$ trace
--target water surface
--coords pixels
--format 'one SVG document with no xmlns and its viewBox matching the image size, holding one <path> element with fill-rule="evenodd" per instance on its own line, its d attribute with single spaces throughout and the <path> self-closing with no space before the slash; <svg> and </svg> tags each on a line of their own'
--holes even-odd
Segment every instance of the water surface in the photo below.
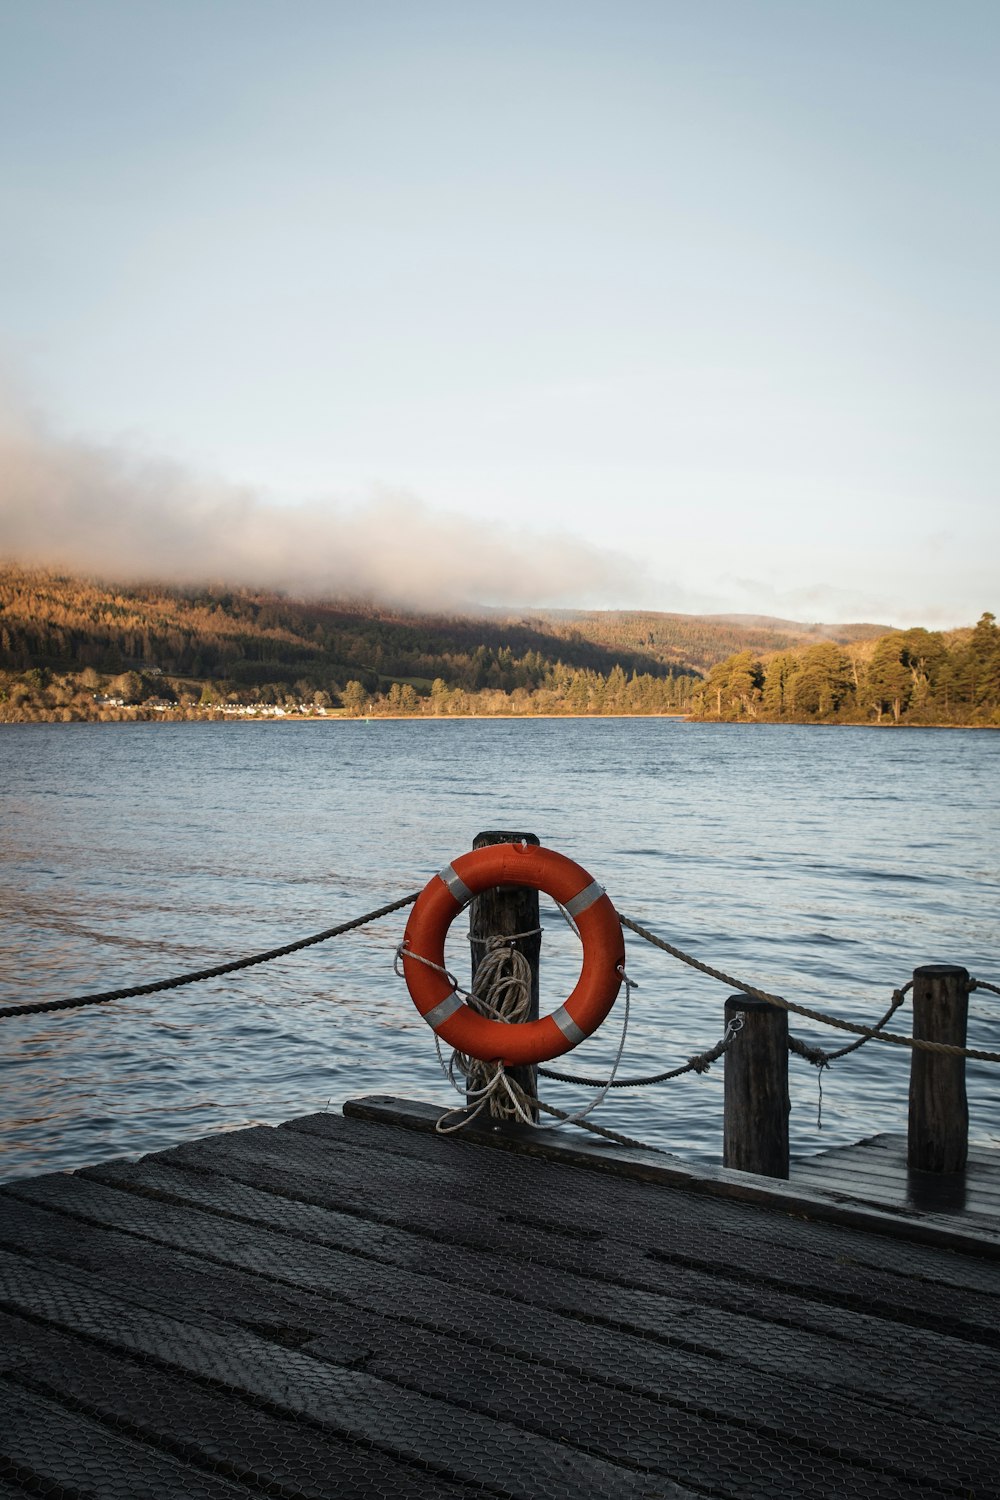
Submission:
<svg viewBox="0 0 1000 1500">
<path fill-rule="evenodd" d="M 18 725 L 0 727 L 0 1004 L 143 983 L 278 945 L 345 920 L 418 888 L 485 828 L 527 829 L 580 862 L 605 885 L 620 910 L 701 959 L 750 983 L 857 1020 L 874 1020 L 917 963 L 959 962 L 984 979 L 1000 978 L 1000 735 L 987 732 L 686 724 L 675 719 L 319 722 L 298 724 Z M 2 1022 L 1 1176 L 9 1177 L 163 1147 L 212 1130 L 280 1120 L 372 1091 L 456 1103 L 440 1073 L 431 1036 L 392 969 L 405 913 L 300 955 L 212 982 L 109 1006 Z M 727 989 L 629 937 L 628 968 L 636 983 L 623 1074 L 638 1075 L 673 1066 L 718 1040 Z M 825 1074 L 821 1131 L 817 1127 L 817 1073 L 792 1059 L 792 1150 L 806 1153 L 905 1125 L 908 1053 L 873 1043 Z M 598 1121 L 691 1158 L 720 1159 L 722 1067 L 654 1089 L 617 1091 L 600 1110 Z M 579 948 L 552 907 L 543 911 L 543 1010 L 555 1009 L 579 974 Z M 969 1065 L 973 1138 L 1000 1143 L 1000 1091 L 995 1067 Z M 603 1029 L 560 1065 L 600 1074 L 617 1046 L 619 1007 Z M 1000 1051 L 999 1000 L 982 991 L 971 998 L 970 1042 Z M 798 1035 L 834 1047 L 847 1037 L 793 1020 Z M 591 1096 L 548 1083 L 544 1097 L 565 1108 Z M 469 951 L 456 922 L 448 960 L 466 974 Z"/>
</svg>

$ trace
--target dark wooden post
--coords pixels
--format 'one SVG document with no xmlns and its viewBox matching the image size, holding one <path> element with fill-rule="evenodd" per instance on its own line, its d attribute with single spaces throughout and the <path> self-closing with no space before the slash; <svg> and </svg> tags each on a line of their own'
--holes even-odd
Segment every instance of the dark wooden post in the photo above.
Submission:
<svg viewBox="0 0 1000 1500">
<path fill-rule="evenodd" d="M 944 1173 L 960 1172 L 966 1167 L 968 1140 L 968 1110 L 965 1080 L 965 1058 L 913 1048 L 911 1058 L 908 1140 L 908 1165 L 911 1170 Z M 966 1047 L 969 973 L 963 966 L 932 964 L 915 968 L 913 975 L 913 1037 Z"/>
<path fill-rule="evenodd" d="M 787 1180 L 789 1175 L 788 1012 L 743 994 L 730 995 L 725 1004 L 726 1026 L 740 1012 L 745 1022 L 724 1057 L 724 1166 Z"/>
<path fill-rule="evenodd" d="M 527 887 L 499 887 L 480 893 L 470 904 L 470 935 L 473 984 L 478 966 L 488 949 L 488 940 L 495 937 L 505 937 L 528 932 L 530 936 L 518 938 L 513 945 L 529 962 L 532 973 L 530 1019 L 537 1019 L 539 1012 L 539 971 L 540 963 L 539 900 L 537 891 Z M 475 849 L 498 844 L 526 842 L 537 846 L 541 842 L 533 833 L 489 830 L 479 833 L 472 842 Z M 536 1097 L 536 1071 L 534 1065 L 509 1069 L 509 1076 L 532 1096 Z"/>
</svg>

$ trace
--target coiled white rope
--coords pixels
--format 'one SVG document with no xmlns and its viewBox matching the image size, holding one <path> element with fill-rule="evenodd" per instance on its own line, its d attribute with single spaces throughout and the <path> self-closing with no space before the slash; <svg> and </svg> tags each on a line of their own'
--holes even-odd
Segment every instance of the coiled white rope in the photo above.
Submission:
<svg viewBox="0 0 1000 1500">
<path fill-rule="evenodd" d="M 447 1135 L 465 1128 L 487 1108 L 492 1118 L 518 1121 L 537 1129 L 554 1129 L 566 1123 L 579 1124 L 601 1104 L 614 1083 L 624 1051 L 628 1030 L 631 992 L 636 986 L 621 964 L 617 967 L 626 991 L 622 1029 L 610 1075 L 596 1096 L 582 1109 L 542 1124 L 536 1117 L 541 1102 L 510 1077 L 502 1060 L 485 1062 L 455 1051 L 445 1064 L 438 1037 L 434 1036 L 438 1059 L 445 1077 L 456 1092 L 465 1095 L 466 1102 L 445 1112 L 436 1123 L 436 1132 Z M 469 1003 L 481 1013 L 500 1020 L 526 1020 L 531 1004 L 531 970 L 527 960 L 515 949 L 504 949 L 514 938 L 491 939 L 491 945 L 477 969 L 474 982 L 477 991 L 469 996 Z M 486 995 L 480 992 L 484 968 L 487 981 Z M 456 1069 L 466 1079 L 465 1088 L 455 1078 Z M 510 973 L 502 972 L 506 961 L 510 961 Z M 500 960 L 487 963 L 499 952 Z"/>
</svg>

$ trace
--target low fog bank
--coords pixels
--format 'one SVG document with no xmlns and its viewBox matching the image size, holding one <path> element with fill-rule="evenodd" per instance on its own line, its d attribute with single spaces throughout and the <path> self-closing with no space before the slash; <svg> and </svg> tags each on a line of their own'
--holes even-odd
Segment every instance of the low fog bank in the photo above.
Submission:
<svg viewBox="0 0 1000 1500">
<path fill-rule="evenodd" d="M 285 591 L 299 596 L 363 598 L 420 609 L 478 605 L 540 606 L 564 603 L 594 607 L 611 604 L 635 591 L 635 564 L 562 533 L 528 533 L 491 521 L 438 512 L 407 495 L 383 494 L 356 508 L 331 500 L 286 506 L 273 503 L 250 489 L 194 475 L 171 463 L 119 449 L 55 437 L 35 419 L 0 413 L 0 557 L 22 565 L 55 568 L 109 580 L 187 584 L 214 582 Z"/>
</svg>

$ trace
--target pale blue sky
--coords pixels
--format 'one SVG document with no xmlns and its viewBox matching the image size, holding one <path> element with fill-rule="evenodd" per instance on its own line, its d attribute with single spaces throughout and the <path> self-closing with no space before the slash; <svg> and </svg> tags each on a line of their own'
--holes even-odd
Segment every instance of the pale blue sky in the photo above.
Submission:
<svg viewBox="0 0 1000 1500">
<path fill-rule="evenodd" d="M 430 573 L 451 513 L 500 526 L 463 529 L 516 570 L 520 528 L 546 533 L 544 565 L 516 601 L 727 610 L 938 625 L 966 623 L 998 604 L 1000 420 L 1000 3 L 911 0 L 504 1 L 0 0 L 0 365 L 19 406 L 19 449 L 0 500 L 8 513 L 29 503 L 52 529 L 44 503 L 24 487 L 25 404 L 45 420 L 31 429 L 36 477 L 55 448 L 64 506 L 73 506 L 73 442 L 106 448 L 119 512 L 134 477 L 141 523 L 154 505 L 227 563 L 219 525 L 198 531 L 217 496 L 247 486 L 263 550 L 281 517 L 319 566 L 344 525 L 354 548 L 414 501 L 404 552 Z M 142 457 L 173 460 L 189 477 L 156 487 Z M 503 602 L 504 573 L 476 585 L 481 597 Z M 78 488 L 84 522 L 94 483 Z"/>
</svg>

